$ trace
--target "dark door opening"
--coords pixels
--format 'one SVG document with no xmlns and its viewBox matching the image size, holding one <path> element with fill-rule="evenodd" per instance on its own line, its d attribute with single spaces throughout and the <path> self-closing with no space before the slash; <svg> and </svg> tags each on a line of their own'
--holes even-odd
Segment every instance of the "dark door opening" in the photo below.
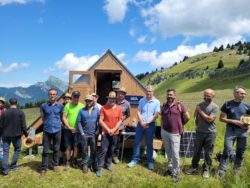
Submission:
<svg viewBox="0 0 250 188">
<path fill-rule="evenodd" d="M 120 82 L 120 72 L 97 72 L 96 76 L 97 84 L 97 91 L 96 91 L 99 96 L 98 103 L 101 103 L 99 104 L 104 105 L 107 101 L 107 97 L 109 93 L 109 92 L 113 90 L 113 86 Z"/>
</svg>

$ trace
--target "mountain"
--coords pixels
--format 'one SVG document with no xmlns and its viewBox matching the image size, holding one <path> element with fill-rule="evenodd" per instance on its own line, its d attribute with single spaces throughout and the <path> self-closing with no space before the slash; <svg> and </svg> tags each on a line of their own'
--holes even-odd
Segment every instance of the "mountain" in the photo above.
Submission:
<svg viewBox="0 0 250 188">
<path fill-rule="evenodd" d="M 58 92 L 59 97 L 67 88 L 67 84 L 63 81 L 58 78 L 54 77 L 55 76 L 50 76 L 47 81 L 43 82 L 38 82 L 28 87 L 18 87 L 8 88 L 0 87 L 0 96 L 2 96 L 8 99 L 12 97 L 16 97 L 19 102 L 19 104 L 24 105 L 25 103 L 32 102 L 38 102 L 36 101 L 46 100 L 48 97 L 48 90 L 51 88 L 55 88 L 59 91 Z"/>
<path fill-rule="evenodd" d="M 189 57 L 185 57 L 180 63 L 175 63 L 172 67 L 166 68 L 162 68 L 159 70 L 154 71 L 150 73 L 148 72 L 137 75 L 137 76 L 144 85 L 153 85 L 155 89 L 155 94 L 159 99 L 164 100 L 165 98 L 165 92 L 167 88 L 175 88 L 179 94 L 199 92 L 207 88 L 211 88 L 216 90 L 233 89 L 237 85 L 242 85 L 248 89 L 250 89 L 250 44 L 249 42 L 245 44 L 242 43 L 233 45 L 224 49 L 218 50 L 218 48 L 212 52 L 201 54 L 195 56 Z"/>
</svg>

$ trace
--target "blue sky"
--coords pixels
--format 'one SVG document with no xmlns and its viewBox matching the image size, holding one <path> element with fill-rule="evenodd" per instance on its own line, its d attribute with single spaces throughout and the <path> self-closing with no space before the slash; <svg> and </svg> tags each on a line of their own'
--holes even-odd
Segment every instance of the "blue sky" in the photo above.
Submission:
<svg viewBox="0 0 250 188">
<path fill-rule="evenodd" d="M 250 3 L 246 0 L 231 0 L 229 5 L 228 0 L 205 0 L 201 1 L 193 0 L 76 0 L 72 1 L 60 0 L 0 0 L 0 86 L 10 87 L 19 85 L 27 86 L 36 82 L 46 80 L 50 74 L 68 81 L 68 70 L 84 70 L 95 62 L 107 49 L 111 49 L 134 74 L 153 70 L 162 67 L 167 67 L 181 60 L 186 55 L 191 56 L 210 51 L 216 46 L 221 44 L 234 43 L 240 40 L 248 40 L 250 31 Z"/>
</svg>

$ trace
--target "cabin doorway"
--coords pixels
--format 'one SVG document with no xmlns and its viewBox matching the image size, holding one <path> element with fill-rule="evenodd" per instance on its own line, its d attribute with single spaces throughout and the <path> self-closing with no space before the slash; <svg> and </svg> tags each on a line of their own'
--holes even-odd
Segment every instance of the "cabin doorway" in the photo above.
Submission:
<svg viewBox="0 0 250 188">
<path fill-rule="evenodd" d="M 96 74 L 97 85 L 96 92 L 99 97 L 98 102 L 99 103 L 102 105 L 106 104 L 107 100 L 107 97 L 110 91 L 112 91 L 114 86 L 120 82 L 120 78 L 121 72 L 99 72 L 99 70 Z"/>
</svg>

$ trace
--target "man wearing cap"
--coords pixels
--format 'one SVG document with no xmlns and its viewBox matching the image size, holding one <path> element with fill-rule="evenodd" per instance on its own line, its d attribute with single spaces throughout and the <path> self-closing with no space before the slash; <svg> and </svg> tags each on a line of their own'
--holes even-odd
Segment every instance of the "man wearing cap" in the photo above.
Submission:
<svg viewBox="0 0 250 188">
<path fill-rule="evenodd" d="M 75 131 L 77 124 L 77 117 L 80 111 L 84 106 L 83 104 L 79 102 L 80 94 L 80 92 L 78 91 L 73 91 L 71 95 L 71 102 L 65 105 L 63 115 L 63 121 L 66 129 L 64 131 L 64 140 L 66 151 L 66 166 L 65 170 L 69 169 L 71 157 L 72 155 L 72 150 L 73 152 L 72 166 L 77 166 L 77 149 L 78 151 L 77 145 L 75 142 L 76 137 L 75 136 Z"/>
<path fill-rule="evenodd" d="M 9 100 L 10 106 L 10 108 L 5 111 L 2 115 L 0 121 L 0 130 L 2 134 L 3 146 L 3 152 L 2 171 L 3 175 L 8 175 L 9 169 L 9 163 L 8 165 L 9 159 L 9 152 L 10 144 L 12 143 L 14 147 L 14 152 L 12 160 L 10 167 L 10 169 L 15 170 L 17 169 L 17 162 L 21 149 L 21 136 L 24 135 L 27 137 L 28 135 L 26 127 L 26 123 L 25 116 L 24 112 L 17 108 L 17 101 L 14 97 Z"/>
<path fill-rule="evenodd" d="M 140 159 L 140 144 L 144 135 L 146 136 L 146 147 L 147 159 L 148 167 L 149 171 L 154 169 L 153 156 L 153 139 L 155 131 L 156 124 L 156 120 L 160 111 L 160 104 L 159 100 L 155 98 L 153 94 L 153 90 L 152 86 L 147 86 L 146 89 L 147 90 L 146 97 L 144 97 L 139 101 L 138 112 L 138 118 L 139 122 L 136 128 L 135 140 L 134 145 L 133 156 L 132 160 L 129 164 L 128 162 L 128 167 L 133 167 L 137 165 Z"/>
<path fill-rule="evenodd" d="M 250 105 L 244 102 L 243 101 L 247 93 L 245 88 L 241 86 L 237 86 L 234 90 L 234 99 L 229 101 L 226 101 L 221 108 L 220 121 L 226 123 L 226 129 L 224 141 L 224 148 L 220 163 L 218 174 L 220 177 L 224 177 L 227 167 L 228 159 L 231 153 L 232 155 L 233 151 L 233 143 L 236 142 L 236 154 L 234 162 L 234 169 L 236 173 L 238 172 L 242 164 L 244 153 L 246 149 L 247 143 L 248 131 L 249 127 L 240 120 L 242 116 L 249 115 L 250 115 Z"/>
<path fill-rule="evenodd" d="M 41 175 L 45 174 L 48 168 L 49 162 L 49 150 L 52 149 L 53 153 L 52 164 L 55 171 L 59 170 L 58 169 L 59 161 L 59 153 L 61 138 L 62 117 L 63 113 L 63 106 L 62 104 L 57 102 L 57 90 L 53 88 L 51 88 L 48 93 L 49 98 L 48 102 L 42 104 L 40 108 L 42 121 L 43 125 L 43 149 L 42 160 L 41 171 Z"/>
<path fill-rule="evenodd" d="M 121 106 L 122 107 L 123 117 L 123 122 L 128 118 L 129 118 L 130 114 L 130 103 L 125 99 L 126 93 L 126 89 L 124 87 L 120 87 L 116 92 L 117 96 L 117 104 Z M 120 150 L 119 145 L 120 137 L 121 137 L 119 133 L 118 136 L 118 140 L 114 150 L 113 162 L 116 164 L 119 163 L 119 158 L 118 160 L 119 152 L 119 148 Z M 120 127 L 119 126 L 119 130 L 125 129 L 124 128 L 124 124 L 122 123 Z"/>
<path fill-rule="evenodd" d="M 119 132 L 119 128 L 122 122 L 123 117 L 122 112 L 122 108 L 118 105 L 116 103 L 116 93 L 112 90 L 109 94 L 107 103 L 101 108 L 99 124 L 102 128 L 102 135 L 101 146 L 100 150 L 98 154 L 98 169 L 96 173 L 97 177 L 100 177 L 102 168 L 105 167 L 109 170 L 112 171 L 112 158 L 114 150 L 114 147 L 117 141 L 117 135 Z"/>
<path fill-rule="evenodd" d="M 2 97 L 0 97 L 0 119 L 2 115 L 6 109 L 5 106 L 5 99 Z M 3 149 L 3 145 L 1 135 L 0 133 L 0 160 L 2 160 L 3 154 L 2 156 Z"/>
<path fill-rule="evenodd" d="M 91 166 L 94 171 L 98 170 L 97 169 L 97 165 L 96 146 L 96 132 L 98 128 L 98 124 L 100 113 L 99 109 L 95 106 L 94 107 L 94 103 L 92 95 L 87 95 L 85 99 L 85 104 L 86 102 L 85 108 L 81 109 L 78 115 L 77 122 L 77 135 L 78 139 L 77 139 L 80 143 L 82 147 L 83 151 L 82 152 L 82 170 L 85 174 L 88 170 L 88 147 L 90 147 L 90 152 Z"/>
</svg>

